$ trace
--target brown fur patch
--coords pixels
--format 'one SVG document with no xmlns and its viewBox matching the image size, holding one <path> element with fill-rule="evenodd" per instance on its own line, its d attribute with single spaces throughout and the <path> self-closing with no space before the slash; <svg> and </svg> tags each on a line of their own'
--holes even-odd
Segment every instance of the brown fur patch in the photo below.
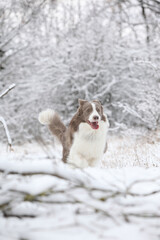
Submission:
<svg viewBox="0 0 160 240">
<path fill-rule="evenodd" d="M 53 135 L 57 136 L 58 140 L 62 143 L 63 146 L 64 138 L 64 134 L 66 130 L 66 128 L 64 124 L 62 122 L 58 114 L 56 112 L 52 120 L 52 122 L 49 126 L 50 131 L 54 134 Z"/>
</svg>

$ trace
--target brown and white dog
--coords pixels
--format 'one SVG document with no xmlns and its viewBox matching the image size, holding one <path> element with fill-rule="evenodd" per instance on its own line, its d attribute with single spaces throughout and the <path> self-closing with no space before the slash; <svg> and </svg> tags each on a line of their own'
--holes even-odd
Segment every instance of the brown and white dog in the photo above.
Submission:
<svg viewBox="0 0 160 240">
<path fill-rule="evenodd" d="M 54 110 L 48 109 L 39 113 L 39 120 L 41 124 L 47 125 L 53 134 L 58 138 L 61 143 L 63 147 L 63 162 L 71 164 L 73 167 L 77 167 L 84 168 L 90 166 L 95 166 L 99 164 L 103 156 L 103 154 L 107 149 L 106 135 L 108 130 L 109 124 L 107 117 L 103 114 L 103 108 L 100 102 L 96 100 L 89 102 L 85 100 L 79 100 L 79 107 L 76 113 L 73 117 L 69 124 L 68 128 L 63 124 L 58 114 Z"/>
</svg>

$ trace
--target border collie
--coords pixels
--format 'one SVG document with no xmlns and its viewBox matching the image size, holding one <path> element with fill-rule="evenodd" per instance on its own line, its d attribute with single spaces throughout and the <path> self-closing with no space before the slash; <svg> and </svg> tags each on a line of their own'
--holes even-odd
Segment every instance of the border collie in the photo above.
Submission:
<svg viewBox="0 0 160 240">
<path fill-rule="evenodd" d="M 71 120 L 69 124 L 68 128 L 63 124 L 58 114 L 54 110 L 48 109 L 44 111 L 40 112 L 38 119 L 41 124 L 48 125 L 49 129 L 50 129 L 54 136 L 56 136 L 61 143 L 63 147 L 63 162 L 68 163 L 74 167 L 78 167 L 83 168 L 91 166 L 95 166 L 99 164 L 103 156 L 107 149 L 106 135 L 108 130 L 109 124 L 108 120 L 106 116 L 103 112 L 103 108 L 100 102 L 96 100 L 91 102 L 84 100 L 79 100 L 79 107 L 76 113 Z"/>
</svg>

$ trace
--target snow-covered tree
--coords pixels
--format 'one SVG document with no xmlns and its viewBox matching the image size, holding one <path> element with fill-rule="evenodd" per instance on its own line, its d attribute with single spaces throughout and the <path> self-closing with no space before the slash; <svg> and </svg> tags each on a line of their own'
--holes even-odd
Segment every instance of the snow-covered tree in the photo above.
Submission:
<svg viewBox="0 0 160 240">
<path fill-rule="evenodd" d="M 5 21 L 2 21 L 1 40 L 1 68 L 0 72 L 1 86 L 4 87 L 14 81 L 17 85 L 16 92 L 9 94 L 9 104 L 3 100 L 0 106 L 6 117 L 10 115 L 9 127 L 15 131 L 15 141 L 28 141 L 43 135 L 48 137 L 37 121 L 37 113 L 44 108 L 51 107 L 59 111 L 66 122 L 73 114 L 77 108 L 78 98 L 97 99 L 101 100 L 111 123 L 111 128 L 119 130 L 137 126 L 152 130 L 158 128 L 159 110 L 159 55 L 160 50 L 159 43 L 159 18 L 156 8 L 156 1 L 147 2 L 138 0 L 128 1 L 93 1 L 68 1 L 52 1 L 48 0 L 28 1 L 9 1 L 1 6 Z"/>
</svg>

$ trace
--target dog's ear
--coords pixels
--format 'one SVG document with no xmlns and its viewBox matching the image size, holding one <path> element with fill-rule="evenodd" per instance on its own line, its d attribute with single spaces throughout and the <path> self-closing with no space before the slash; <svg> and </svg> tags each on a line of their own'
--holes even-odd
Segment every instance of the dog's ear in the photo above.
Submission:
<svg viewBox="0 0 160 240">
<path fill-rule="evenodd" d="M 87 100 L 78 99 L 79 105 L 79 106 L 83 106 L 84 104 L 85 102 L 86 104 Z"/>
<path fill-rule="evenodd" d="M 95 102 L 101 105 L 102 105 L 100 101 L 98 100 L 93 100 L 93 102 Z"/>
</svg>

